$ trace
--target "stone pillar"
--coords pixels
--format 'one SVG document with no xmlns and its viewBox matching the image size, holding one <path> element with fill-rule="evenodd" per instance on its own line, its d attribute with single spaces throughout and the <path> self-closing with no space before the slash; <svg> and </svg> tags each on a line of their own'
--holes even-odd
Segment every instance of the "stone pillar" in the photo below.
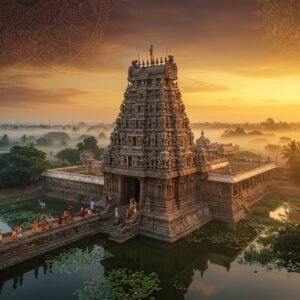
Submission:
<svg viewBox="0 0 300 300">
<path fill-rule="evenodd" d="M 140 186 L 140 198 L 139 205 L 141 210 L 144 206 L 145 202 L 145 195 L 146 197 L 145 190 L 145 179 L 143 178 L 139 178 Z"/>
</svg>

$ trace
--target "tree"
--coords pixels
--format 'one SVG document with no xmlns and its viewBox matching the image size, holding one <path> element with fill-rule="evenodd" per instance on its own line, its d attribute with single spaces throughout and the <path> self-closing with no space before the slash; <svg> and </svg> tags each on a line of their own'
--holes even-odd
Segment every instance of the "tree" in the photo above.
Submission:
<svg viewBox="0 0 300 300">
<path fill-rule="evenodd" d="M 53 141 L 51 139 L 43 137 L 39 137 L 41 138 L 38 138 L 36 142 L 38 146 L 49 146 L 53 145 Z"/>
<path fill-rule="evenodd" d="M 77 146 L 78 150 L 83 151 L 87 150 L 93 152 L 94 156 L 96 160 L 100 160 L 103 153 L 103 149 L 99 148 L 97 144 L 98 143 L 95 137 L 91 136 L 84 139 L 83 142 L 77 144 Z"/>
<path fill-rule="evenodd" d="M 65 146 L 69 143 L 68 142 L 67 139 L 63 138 L 62 138 L 60 142 L 60 145 Z"/>
<path fill-rule="evenodd" d="M 271 125 L 271 126 L 275 125 L 275 122 L 273 118 L 267 118 L 266 120 L 266 124 Z"/>
<path fill-rule="evenodd" d="M 282 149 L 283 148 L 279 145 L 273 144 L 269 144 L 264 147 L 265 151 L 269 153 L 270 154 L 274 154 L 275 152 L 275 154 L 279 152 L 279 154 Z"/>
<path fill-rule="evenodd" d="M 282 156 L 283 158 L 287 160 L 287 164 L 291 167 L 293 164 L 296 158 L 300 156 L 300 145 L 298 141 L 292 140 L 289 144 L 283 147 Z"/>
<path fill-rule="evenodd" d="M 9 144 L 9 139 L 7 134 L 4 134 L 0 140 L 0 146 L 8 146 Z"/>
<path fill-rule="evenodd" d="M 26 134 L 24 134 L 23 136 L 22 134 L 21 140 L 20 138 L 21 144 L 24 144 L 22 145 L 26 144 L 28 139 Z"/>
<path fill-rule="evenodd" d="M 58 159 L 69 162 L 70 164 L 74 165 L 78 164 L 78 163 L 80 159 L 80 155 L 81 151 L 77 149 L 67 148 L 66 148 L 57 153 L 56 156 Z"/>
<path fill-rule="evenodd" d="M 46 154 L 36 148 L 32 145 L 27 146 L 15 146 L 10 149 L 10 152 L 6 153 L 0 155 L 0 183 L 2 187 L 13 187 L 22 186 L 33 183 L 37 181 L 41 173 L 47 169 L 50 165 L 46 158 Z"/>
<path fill-rule="evenodd" d="M 299 184 L 300 184 L 300 157 L 296 157 L 291 167 L 291 171 L 290 173 L 291 179 Z"/>
</svg>

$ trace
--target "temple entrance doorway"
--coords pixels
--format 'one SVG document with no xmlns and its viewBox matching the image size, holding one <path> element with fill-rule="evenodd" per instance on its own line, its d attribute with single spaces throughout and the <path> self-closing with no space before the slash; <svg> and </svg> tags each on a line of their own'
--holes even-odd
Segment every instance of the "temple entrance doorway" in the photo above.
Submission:
<svg viewBox="0 0 300 300">
<path fill-rule="evenodd" d="M 137 203 L 139 203 L 140 197 L 140 181 L 138 178 L 132 177 L 123 177 L 122 181 L 121 196 L 121 205 L 127 205 L 129 204 L 129 200 L 133 197 L 136 199 Z"/>
</svg>

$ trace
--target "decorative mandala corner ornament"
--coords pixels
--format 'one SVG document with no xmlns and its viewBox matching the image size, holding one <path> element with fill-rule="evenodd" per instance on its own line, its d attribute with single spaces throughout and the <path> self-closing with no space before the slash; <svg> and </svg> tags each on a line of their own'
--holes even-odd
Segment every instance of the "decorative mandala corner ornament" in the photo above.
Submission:
<svg viewBox="0 0 300 300">
<path fill-rule="evenodd" d="M 260 0 L 257 2 L 261 3 L 261 9 L 259 12 L 262 22 L 262 26 L 266 33 L 268 40 L 277 48 L 294 58 L 300 57 L 300 0 Z"/>
<path fill-rule="evenodd" d="M 61 66 L 72 64 L 80 65 L 86 56 L 90 56 L 99 44 L 109 17 L 111 6 L 111 0 L 0 0 L 0 63 L 3 67 L 20 63 L 25 63 L 34 65 Z"/>
</svg>

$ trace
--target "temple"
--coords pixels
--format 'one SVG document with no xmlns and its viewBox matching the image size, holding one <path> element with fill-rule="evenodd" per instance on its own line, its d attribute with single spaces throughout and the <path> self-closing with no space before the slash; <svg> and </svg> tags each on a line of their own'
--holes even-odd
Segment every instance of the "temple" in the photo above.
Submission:
<svg viewBox="0 0 300 300">
<path fill-rule="evenodd" d="M 195 143 L 177 81 L 177 66 L 172 55 L 162 59 L 155 58 L 151 45 L 149 58 L 145 61 L 133 60 L 128 71 L 128 83 L 111 138 L 110 144 L 105 151 L 103 162 L 94 162 L 90 158 L 84 166 L 52 170 L 43 174 L 43 190 L 47 196 L 76 200 L 80 197 L 86 200 L 91 196 L 98 200 L 109 199 L 109 206 L 126 207 L 133 198 L 138 206 L 138 215 L 133 224 L 118 225 L 116 231 L 112 226 L 111 239 L 118 241 L 123 241 L 137 234 L 168 242 L 173 242 L 187 235 L 212 219 L 227 222 L 235 222 L 250 212 L 250 206 L 272 190 L 272 174 L 277 165 L 269 161 L 263 162 L 241 162 L 232 160 L 232 155 L 239 150 L 231 144 L 225 145 L 210 142 L 203 133 Z"/>
</svg>

